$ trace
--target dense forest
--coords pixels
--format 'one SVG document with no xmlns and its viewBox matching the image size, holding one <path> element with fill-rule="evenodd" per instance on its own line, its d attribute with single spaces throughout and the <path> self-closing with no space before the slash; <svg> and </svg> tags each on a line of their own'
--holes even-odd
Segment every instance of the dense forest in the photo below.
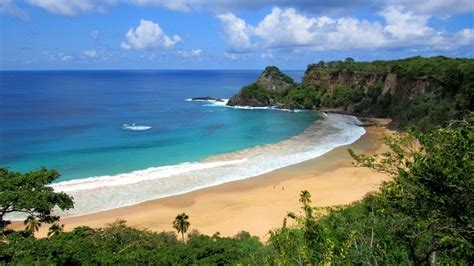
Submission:
<svg viewBox="0 0 474 266">
<path fill-rule="evenodd" d="M 104 228 L 79 227 L 64 233 L 58 217 L 51 214 L 51 209 L 56 206 L 62 209 L 72 208 L 73 200 L 65 194 L 55 192 L 47 185 L 59 176 L 55 170 L 42 169 L 25 173 L 14 172 L 4 168 L 0 169 L 0 264 L 46 264 L 50 265 L 101 264 L 153 264 L 170 265 L 183 264 L 250 265 L 275 264 L 279 265 L 340 264 L 389 264 L 416 265 L 433 263 L 438 264 L 471 264 L 474 260 L 474 116 L 472 113 L 463 120 L 453 121 L 447 126 L 434 128 L 426 132 L 413 131 L 387 136 L 384 141 L 390 148 L 389 152 L 376 156 L 372 156 L 350 152 L 357 165 L 388 173 L 394 179 L 383 184 L 379 191 L 347 206 L 318 208 L 311 205 L 311 196 L 306 190 L 300 193 L 301 210 L 296 213 L 290 212 L 280 228 L 271 231 L 269 240 L 265 243 L 245 232 L 238 233 L 233 237 L 222 237 L 217 233 L 212 236 L 203 235 L 192 229 L 192 217 L 179 213 L 172 225 L 178 232 L 154 232 L 128 227 L 125 221 L 117 221 Z M 28 215 L 23 232 L 9 230 L 5 215 L 11 212 L 22 212 Z M 49 226 L 48 238 L 36 238 L 35 233 L 40 226 Z M 295 225 L 288 225 L 288 219 L 295 220 Z"/>
<path fill-rule="evenodd" d="M 317 109 L 358 115 L 382 117 L 388 117 L 393 119 L 392 126 L 399 129 L 406 129 L 412 126 L 425 130 L 434 125 L 438 125 L 453 119 L 461 119 L 470 111 L 474 110 L 474 59 L 449 58 L 441 56 L 428 58 L 416 57 L 398 60 L 365 62 L 355 62 L 351 57 L 343 61 L 320 62 L 308 65 L 302 83 L 297 83 L 274 67 L 267 67 L 260 78 L 255 82 L 245 87 L 236 95 L 230 99 L 229 105 L 272 106 L 290 109 Z M 287 82 L 282 85 L 283 80 Z"/>
</svg>

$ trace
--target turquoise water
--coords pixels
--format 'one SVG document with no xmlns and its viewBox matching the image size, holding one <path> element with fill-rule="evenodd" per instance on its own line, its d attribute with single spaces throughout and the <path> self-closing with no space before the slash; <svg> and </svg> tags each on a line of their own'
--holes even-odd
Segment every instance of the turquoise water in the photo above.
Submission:
<svg viewBox="0 0 474 266">
<path fill-rule="evenodd" d="M 245 110 L 228 108 L 204 102 L 186 102 L 187 97 L 208 96 L 228 98 L 237 92 L 240 88 L 256 79 L 261 71 L 31 71 L 16 72 L 0 72 L 0 165 L 9 167 L 14 170 L 25 171 L 44 166 L 57 169 L 62 175 L 58 181 L 78 179 L 87 177 L 119 174 L 153 167 L 201 161 L 209 156 L 231 152 L 259 145 L 278 142 L 299 134 L 321 117 L 315 112 L 299 112 L 295 113 L 272 110 Z M 128 123 L 151 127 L 147 130 L 137 131 L 126 129 L 122 125 Z M 303 72 L 288 72 L 299 81 Z"/>
</svg>

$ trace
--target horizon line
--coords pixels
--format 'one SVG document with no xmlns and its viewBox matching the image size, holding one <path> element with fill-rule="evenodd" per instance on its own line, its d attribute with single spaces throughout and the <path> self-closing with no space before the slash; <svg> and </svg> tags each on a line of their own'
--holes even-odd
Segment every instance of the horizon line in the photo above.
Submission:
<svg viewBox="0 0 474 266">
<path fill-rule="evenodd" d="M 31 72 L 60 71 L 263 71 L 265 68 L 234 69 L 135 69 L 130 69 L 10 69 L 4 70 L 0 69 L 0 72 Z M 307 69 L 280 69 L 283 71 L 304 71 Z"/>
</svg>

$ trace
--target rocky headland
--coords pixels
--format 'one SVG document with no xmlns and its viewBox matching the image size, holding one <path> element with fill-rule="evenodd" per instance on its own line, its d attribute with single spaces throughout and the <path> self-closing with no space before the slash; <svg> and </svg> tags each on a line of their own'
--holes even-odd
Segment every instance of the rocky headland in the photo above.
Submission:
<svg viewBox="0 0 474 266">
<path fill-rule="evenodd" d="M 391 118 L 393 127 L 406 127 L 416 121 L 417 125 L 423 129 L 428 125 L 437 124 L 464 115 L 466 110 L 472 110 L 473 106 L 472 88 L 474 83 L 474 73 L 469 73 L 473 70 L 474 60 L 470 59 L 454 59 L 439 56 L 431 58 L 414 57 L 400 60 L 365 62 L 356 62 L 349 58 L 344 61 L 321 62 L 308 65 L 301 83 L 297 83 L 287 75 L 274 66 L 267 66 L 255 82 L 244 87 L 228 101 L 227 106 L 244 106 L 259 107 L 270 106 L 286 109 L 308 109 L 349 114 L 360 116 Z"/>
</svg>

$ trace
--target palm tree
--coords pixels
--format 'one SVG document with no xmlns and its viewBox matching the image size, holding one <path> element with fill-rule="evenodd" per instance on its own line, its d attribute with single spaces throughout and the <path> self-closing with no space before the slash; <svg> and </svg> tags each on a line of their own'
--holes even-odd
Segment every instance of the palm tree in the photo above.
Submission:
<svg viewBox="0 0 474 266">
<path fill-rule="evenodd" d="M 189 217 L 186 213 L 183 212 L 183 213 L 177 215 L 173 223 L 173 226 L 178 232 L 182 234 L 183 243 L 184 241 L 184 235 L 187 231 L 190 225 L 190 222 L 188 221 Z"/>
<path fill-rule="evenodd" d="M 24 220 L 25 230 L 30 233 L 31 233 L 32 236 L 34 236 L 34 232 L 39 230 L 41 224 L 34 216 L 30 215 L 29 215 L 25 221 Z"/>
<path fill-rule="evenodd" d="M 58 235 L 64 231 L 64 225 L 62 224 L 57 223 L 53 223 L 50 227 L 47 235 L 49 236 L 47 237 L 51 237 L 57 235 Z"/>
<path fill-rule="evenodd" d="M 306 206 L 307 205 L 310 203 L 311 203 L 311 195 L 307 190 L 303 190 L 303 192 L 302 190 L 300 194 L 300 198 L 299 200 L 302 204 Z"/>
</svg>

